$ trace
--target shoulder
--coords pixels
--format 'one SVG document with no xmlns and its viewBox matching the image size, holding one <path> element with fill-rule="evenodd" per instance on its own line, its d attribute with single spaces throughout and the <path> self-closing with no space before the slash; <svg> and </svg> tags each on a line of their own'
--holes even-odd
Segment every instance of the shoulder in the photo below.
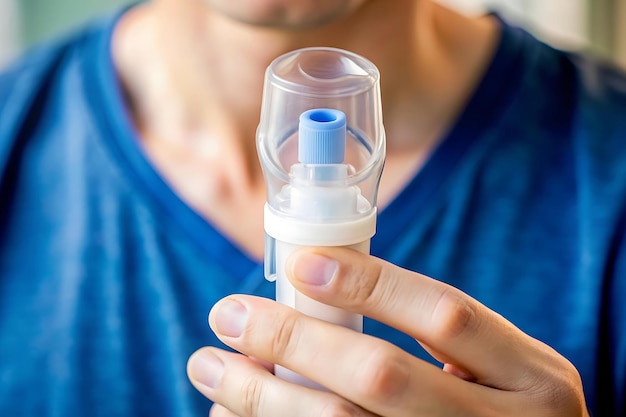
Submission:
<svg viewBox="0 0 626 417">
<path fill-rule="evenodd" d="M 572 64 L 576 69 L 576 83 L 577 87 L 576 98 L 578 106 L 576 116 L 577 133 L 584 138 L 586 133 L 593 134 L 595 141 L 623 150 L 620 154 L 626 158 L 626 115 L 626 72 L 611 63 L 600 61 L 588 56 L 578 54 L 570 56 Z"/>
<path fill-rule="evenodd" d="M 574 69 L 575 77 L 572 99 L 575 104 L 572 116 L 572 137 L 575 145 L 580 152 L 580 159 L 596 165 L 599 172 L 613 170 L 612 175 L 626 176 L 626 73 L 615 65 L 584 54 L 567 54 L 568 59 Z"/>
<path fill-rule="evenodd" d="M 598 59 L 586 54 L 576 53 L 570 53 L 566 55 L 576 69 L 583 96 L 595 102 L 611 102 L 620 106 L 626 105 L 626 70 L 610 62 Z"/>
<path fill-rule="evenodd" d="M 626 105 L 626 68 L 620 68 L 615 64 L 585 51 L 570 51 L 558 49 L 539 40 L 525 30 L 505 24 L 505 38 L 509 39 L 505 46 L 512 48 L 519 46 L 520 53 L 513 66 L 520 67 L 520 96 L 527 103 L 533 104 L 542 109 L 541 103 L 548 103 L 551 113 L 570 110 L 589 110 L 593 111 L 609 107 L 622 111 Z M 604 114 L 610 118 L 615 111 Z"/>
<path fill-rule="evenodd" d="M 39 126 L 41 115 L 52 106 L 63 106 L 62 90 L 58 87 L 67 81 L 76 70 L 78 64 L 88 58 L 96 47 L 96 39 L 107 29 L 105 22 L 111 19 L 99 19 L 71 32 L 63 37 L 36 46 L 27 51 L 0 73 L 0 178 L 2 178 L 7 164 L 18 150 L 23 147 L 24 142 L 31 139 Z"/>
<path fill-rule="evenodd" d="M 0 137 L 6 138 L 13 131 L 11 127 L 18 123 L 21 118 L 25 117 L 38 94 L 45 88 L 46 82 L 55 71 L 68 48 L 66 45 L 54 43 L 40 46 L 28 52 L 6 69 L 0 76 L 0 133 Z"/>
<path fill-rule="evenodd" d="M 75 30 L 65 36 L 36 46 L 28 50 L 0 73 L 0 118 L 7 118 L 7 112 L 11 114 L 9 107 L 14 107 L 15 102 L 21 107 L 52 83 L 58 75 L 62 74 L 64 70 L 94 46 L 93 40 L 107 27 L 102 20 L 97 20 Z"/>
<path fill-rule="evenodd" d="M 524 70 L 521 78 L 518 99 L 520 117 L 530 114 L 530 119 L 523 122 L 531 124 L 537 122 L 536 128 L 549 129 L 551 136 L 559 146 L 567 144 L 581 147 L 603 147 L 615 157 L 626 158 L 626 113 L 626 71 L 615 64 L 582 51 L 575 52 L 556 49 L 537 40 L 526 34 L 522 64 Z"/>
</svg>

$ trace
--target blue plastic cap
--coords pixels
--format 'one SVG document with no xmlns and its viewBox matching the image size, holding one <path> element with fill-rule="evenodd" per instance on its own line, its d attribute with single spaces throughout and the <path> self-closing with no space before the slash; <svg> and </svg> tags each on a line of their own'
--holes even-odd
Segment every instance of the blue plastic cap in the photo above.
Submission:
<svg viewBox="0 0 626 417">
<path fill-rule="evenodd" d="M 344 113 L 334 109 L 320 108 L 306 111 L 300 115 L 298 150 L 298 161 L 304 164 L 339 164 L 344 163 L 346 142 L 346 117 Z"/>
</svg>

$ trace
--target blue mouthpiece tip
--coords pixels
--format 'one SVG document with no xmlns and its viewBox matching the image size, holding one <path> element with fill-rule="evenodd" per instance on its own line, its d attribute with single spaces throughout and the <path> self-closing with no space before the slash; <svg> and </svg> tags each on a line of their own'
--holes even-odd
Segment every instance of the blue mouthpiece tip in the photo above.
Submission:
<svg viewBox="0 0 626 417">
<path fill-rule="evenodd" d="M 346 142 L 346 117 L 344 113 L 334 109 L 320 108 L 306 111 L 300 115 L 298 149 L 298 161 L 305 164 L 339 164 L 344 162 Z"/>
</svg>

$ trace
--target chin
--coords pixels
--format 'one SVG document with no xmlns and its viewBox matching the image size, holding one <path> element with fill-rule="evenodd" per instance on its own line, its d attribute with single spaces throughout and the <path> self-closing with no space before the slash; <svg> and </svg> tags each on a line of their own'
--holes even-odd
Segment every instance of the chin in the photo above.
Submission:
<svg viewBox="0 0 626 417">
<path fill-rule="evenodd" d="M 308 29 L 325 25 L 341 19 L 367 0 L 203 0 L 214 10 L 227 16 L 232 19 L 251 25 L 296 30 Z"/>
</svg>

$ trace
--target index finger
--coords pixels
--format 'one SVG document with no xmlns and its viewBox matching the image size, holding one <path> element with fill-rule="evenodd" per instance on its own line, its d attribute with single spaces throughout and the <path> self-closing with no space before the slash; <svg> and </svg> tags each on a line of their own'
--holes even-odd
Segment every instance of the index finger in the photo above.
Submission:
<svg viewBox="0 0 626 417">
<path fill-rule="evenodd" d="M 415 272 L 406 270 L 377 258 L 344 248 L 306 248 L 293 253 L 288 260 L 286 272 L 294 286 L 303 293 L 321 302 L 363 314 L 403 331 L 461 365 L 482 383 L 508 390 L 520 390 L 519 381 L 528 380 L 528 371 L 533 368 L 528 362 L 528 354 L 537 350 L 531 339 L 502 317 L 454 287 Z M 539 352 L 531 358 L 535 363 L 539 360 L 553 360 L 553 355 Z M 503 368 L 507 370 L 505 377 L 501 377 Z"/>
</svg>

